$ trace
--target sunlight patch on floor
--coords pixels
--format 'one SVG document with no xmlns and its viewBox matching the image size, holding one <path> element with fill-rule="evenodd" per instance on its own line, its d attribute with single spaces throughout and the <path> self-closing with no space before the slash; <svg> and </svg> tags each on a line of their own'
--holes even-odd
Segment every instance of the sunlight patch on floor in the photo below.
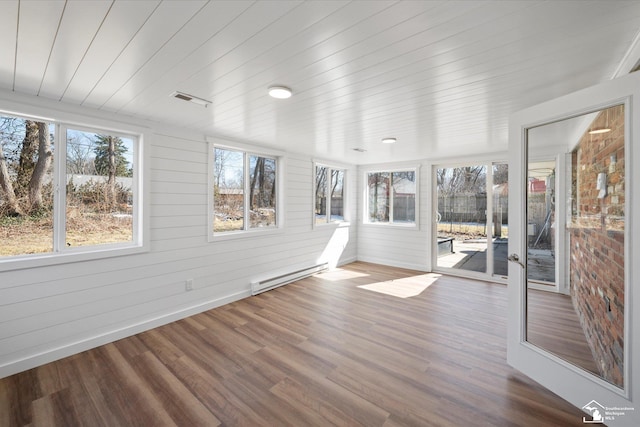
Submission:
<svg viewBox="0 0 640 427">
<path fill-rule="evenodd" d="M 424 274 L 426 275 L 414 276 L 401 279 L 380 282 L 358 286 L 359 288 L 401 298 L 408 298 L 418 296 L 423 292 L 431 285 L 436 282 L 441 275 L 437 274 Z"/>
<path fill-rule="evenodd" d="M 323 280 L 332 281 L 337 281 L 346 280 L 369 276 L 369 274 L 365 273 L 358 272 L 345 270 L 337 268 L 339 269 L 326 271 L 326 272 L 319 273 L 319 277 Z"/>
</svg>

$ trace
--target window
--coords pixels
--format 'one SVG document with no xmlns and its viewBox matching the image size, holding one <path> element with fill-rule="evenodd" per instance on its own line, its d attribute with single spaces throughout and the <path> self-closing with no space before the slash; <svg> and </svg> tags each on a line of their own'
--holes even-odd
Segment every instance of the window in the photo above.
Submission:
<svg viewBox="0 0 640 427">
<path fill-rule="evenodd" d="M 66 140 L 66 159 L 64 203 L 66 212 L 65 243 L 67 247 L 89 246 L 113 243 L 132 243 L 134 239 L 133 202 L 134 152 L 135 141 L 133 137 L 117 136 L 112 134 L 62 127 Z"/>
<path fill-rule="evenodd" d="M 213 202 L 212 229 L 214 234 L 245 231 L 277 227 L 277 158 L 260 155 L 238 150 L 213 146 Z"/>
<path fill-rule="evenodd" d="M 339 222 L 345 221 L 344 205 L 345 197 L 344 187 L 345 185 L 345 170 L 330 167 L 317 164 L 315 167 L 315 186 L 314 219 L 316 225 Z"/>
<path fill-rule="evenodd" d="M 367 199 L 366 206 L 368 207 L 365 222 L 370 223 L 416 225 L 416 180 L 417 172 L 414 168 L 410 170 L 367 172 L 366 177 L 367 189 L 366 193 Z"/>
<path fill-rule="evenodd" d="M 0 261 L 36 254 L 76 253 L 110 249 L 142 246 L 137 231 L 139 227 L 138 202 L 138 139 L 134 136 L 93 129 L 83 129 L 26 118 L 7 116 L 0 116 Z"/>
</svg>

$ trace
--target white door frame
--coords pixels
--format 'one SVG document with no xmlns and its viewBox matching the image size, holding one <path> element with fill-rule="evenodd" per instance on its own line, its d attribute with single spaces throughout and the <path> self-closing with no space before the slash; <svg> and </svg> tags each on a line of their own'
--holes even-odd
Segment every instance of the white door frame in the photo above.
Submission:
<svg viewBox="0 0 640 427">
<path fill-rule="evenodd" d="M 640 185 L 632 185 L 639 182 L 640 152 L 640 73 L 635 73 L 526 109 L 511 116 L 509 124 L 509 211 L 510 215 L 509 254 L 516 254 L 526 264 L 526 220 L 525 216 L 527 159 L 525 139 L 526 129 L 599 110 L 612 105 L 625 103 L 625 160 L 626 164 L 625 213 L 625 294 L 624 389 L 619 388 L 556 356 L 530 344 L 525 339 L 526 303 L 526 270 L 516 262 L 509 262 L 508 286 L 509 302 L 508 325 L 508 363 L 580 409 L 593 400 L 608 408 L 635 408 L 604 422 L 611 426 L 640 426 L 640 325 L 634 328 L 632 318 L 635 306 L 640 311 L 640 291 L 634 292 L 632 284 L 640 279 L 640 271 L 637 260 L 640 255 L 640 238 L 631 236 L 640 234 L 634 230 L 640 226 Z"/>
<path fill-rule="evenodd" d="M 554 236 L 554 251 L 559 256 L 556 256 L 554 282 L 548 284 L 528 283 L 529 289 L 535 289 L 560 293 L 568 294 L 568 287 L 565 275 L 568 266 L 565 265 L 563 254 L 565 253 L 566 243 L 562 237 L 562 230 L 564 229 L 566 221 L 566 207 L 564 203 L 558 203 L 558 201 L 565 200 L 569 195 L 565 180 L 560 178 L 566 174 L 566 160 L 565 155 L 554 152 L 536 154 L 535 156 L 529 156 L 529 162 L 544 161 L 554 160 L 555 164 L 555 180 L 554 184 L 555 190 L 555 215 L 554 226 L 552 229 Z"/>
<path fill-rule="evenodd" d="M 432 231 L 431 246 L 431 271 L 462 277 L 479 280 L 489 281 L 497 283 L 506 284 L 506 279 L 500 276 L 495 275 L 494 268 L 494 254 L 493 245 L 489 243 L 493 237 L 493 225 L 492 221 L 494 208 L 493 203 L 494 199 L 493 194 L 493 175 L 491 170 L 495 164 L 505 163 L 504 157 L 500 156 L 499 160 L 493 160 L 489 158 L 471 159 L 463 158 L 459 158 L 449 161 L 444 160 L 436 162 L 430 164 L 431 172 L 431 202 L 433 214 L 430 226 Z M 455 268 L 438 266 L 437 222 L 436 217 L 436 213 L 438 205 L 438 194 L 436 172 L 438 168 L 453 168 L 466 167 L 468 166 L 486 166 L 487 170 L 487 181 L 486 185 L 487 197 L 487 202 L 486 225 L 487 229 L 486 272 L 478 272 Z"/>
</svg>

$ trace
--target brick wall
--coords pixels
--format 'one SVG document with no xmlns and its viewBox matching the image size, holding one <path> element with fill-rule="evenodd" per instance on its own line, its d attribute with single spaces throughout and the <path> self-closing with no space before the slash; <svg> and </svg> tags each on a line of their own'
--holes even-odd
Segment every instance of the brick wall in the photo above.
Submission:
<svg viewBox="0 0 640 427">
<path fill-rule="evenodd" d="M 573 155 L 573 195 L 572 220 L 570 226 L 570 267 L 572 300 L 596 362 L 604 379 L 618 386 L 623 387 L 623 370 L 624 282 L 624 106 L 616 106 L 600 113 L 592 125 L 591 129 L 608 126 L 612 132 L 595 135 L 585 133 Z M 600 191 L 596 188 L 597 176 L 602 172 L 607 174 L 607 195 L 603 198 L 598 197 Z"/>
</svg>

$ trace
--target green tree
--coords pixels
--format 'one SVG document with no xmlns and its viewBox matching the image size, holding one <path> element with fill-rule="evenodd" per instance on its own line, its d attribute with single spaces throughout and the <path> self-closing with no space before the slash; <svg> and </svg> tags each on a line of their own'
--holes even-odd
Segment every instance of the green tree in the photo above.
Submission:
<svg viewBox="0 0 640 427">
<path fill-rule="evenodd" d="M 117 204 L 117 199 L 116 176 L 131 176 L 131 170 L 127 168 L 128 162 L 123 154 L 128 151 L 123 141 L 118 137 L 107 135 L 96 135 L 97 139 L 94 141 L 95 145 L 94 151 L 96 155 L 94 163 L 97 173 L 103 176 L 107 176 L 106 191 L 106 201 L 110 209 L 114 209 Z"/>
<path fill-rule="evenodd" d="M 95 168 L 98 175 L 109 176 L 113 175 L 114 180 L 116 176 L 132 176 L 132 171 L 128 167 L 129 163 L 124 155 L 128 150 L 121 138 L 108 135 L 96 135 L 95 146 L 94 150 L 95 156 Z"/>
</svg>

